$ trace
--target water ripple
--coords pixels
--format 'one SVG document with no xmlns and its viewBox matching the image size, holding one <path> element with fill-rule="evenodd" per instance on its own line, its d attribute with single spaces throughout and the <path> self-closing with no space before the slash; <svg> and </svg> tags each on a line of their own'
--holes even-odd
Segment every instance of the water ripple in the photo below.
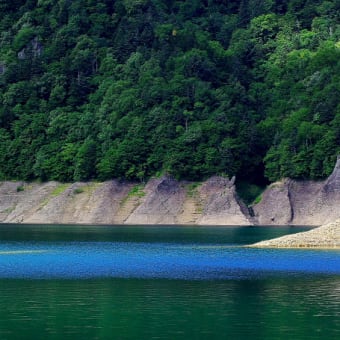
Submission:
<svg viewBox="0 0 340 340">
<path fill-rule="evenodd" d="M 102 277 L 145 278 L 198 279 L 229 279 L 255 277 L 261 277 L 265 275 L 332 274 L 340 274 L 340 262 L 339 251 L 315 250 L 284 250 L 256 249 L 222 245 L 177 245 L 165 243 L 102 242 L 67 242 L 9 243 L 1 242 L 0 247 L 0 277 L 5 278 L 79 278 Z"/>
</svg>

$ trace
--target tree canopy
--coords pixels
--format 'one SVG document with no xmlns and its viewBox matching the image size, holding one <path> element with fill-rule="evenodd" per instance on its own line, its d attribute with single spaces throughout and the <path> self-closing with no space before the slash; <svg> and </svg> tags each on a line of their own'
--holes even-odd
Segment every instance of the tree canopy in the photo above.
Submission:
<svg viewBox="0 0 340 340">
<path fill-rule="evenodd" d="M 0 0 L 0 179 L 49 180 L 66 181 L 119 178 L 141 180 L 164 171 L 180 179 L 200 180 L 215 174 L 224 174 L 253 182 L 274 181 L 283 177 L 320 179 L 330 174 L 340 149 L 340 2 L 336 0 L 244 0 L 238 1 L 200 0 L 23 0 L 11 2 Z"/>
</svg>

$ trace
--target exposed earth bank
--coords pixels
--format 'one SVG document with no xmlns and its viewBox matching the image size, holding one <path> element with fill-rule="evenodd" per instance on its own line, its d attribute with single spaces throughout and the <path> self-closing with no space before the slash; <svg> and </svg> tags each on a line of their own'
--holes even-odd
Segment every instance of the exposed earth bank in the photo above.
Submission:
<svg viewBox="0 0 340 340">
<path fill-rule="evenodd" d="M 234 180 L 221 177 L 213 177 L 202 183 L 179 182 L 169 177 L 152 179 L 145 185 L 122 182 L 115 180 L 100 183 L 96 182 L 65 184 L 55 182 L 39 183 L 11 182 L 0 182 L 0 222 L 11 223 L 65 223 L 116 224 L 180 224 L 205 225 L 320 225 L 340 219 L 340 157 L 332 174 L 327 180 L 318 182 L 308 181 L 301 182 L 288 179 L 273 184 L 263 193 L 261 202 L 249 208 L 237 196 Z"/>
</svg>

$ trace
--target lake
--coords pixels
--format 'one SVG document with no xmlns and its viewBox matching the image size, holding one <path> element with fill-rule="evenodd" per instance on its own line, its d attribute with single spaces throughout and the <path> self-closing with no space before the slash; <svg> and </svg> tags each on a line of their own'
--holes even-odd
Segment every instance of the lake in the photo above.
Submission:
<svg viewBox="0 0 340 340">
<path fill-rule="evenodd" d="M 0 232 L 0 339 L 231 339 L 340 339 L 340 250 L 280 250 L 246 248 L 241 246 L 262 240 L 309 229 L 305 227 L 238 227 L 116 226 L 20 225 L 1 224 Z"/>
</svg>

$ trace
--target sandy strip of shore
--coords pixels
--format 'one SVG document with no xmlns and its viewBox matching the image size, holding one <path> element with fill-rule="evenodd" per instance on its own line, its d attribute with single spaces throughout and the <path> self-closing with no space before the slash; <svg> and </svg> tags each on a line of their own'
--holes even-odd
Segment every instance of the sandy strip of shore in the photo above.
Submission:
<svg viewBox="0 0 340 340">
<path fill-rule="evenodd" d="M 281 237 L 277 238 L 256 243 L 249 246 L 249 247 L 264 248 L 317 248 L 336 249 L 340 249 L 340 220 L 327 224 L 309 231 Z"/>
</svg>

